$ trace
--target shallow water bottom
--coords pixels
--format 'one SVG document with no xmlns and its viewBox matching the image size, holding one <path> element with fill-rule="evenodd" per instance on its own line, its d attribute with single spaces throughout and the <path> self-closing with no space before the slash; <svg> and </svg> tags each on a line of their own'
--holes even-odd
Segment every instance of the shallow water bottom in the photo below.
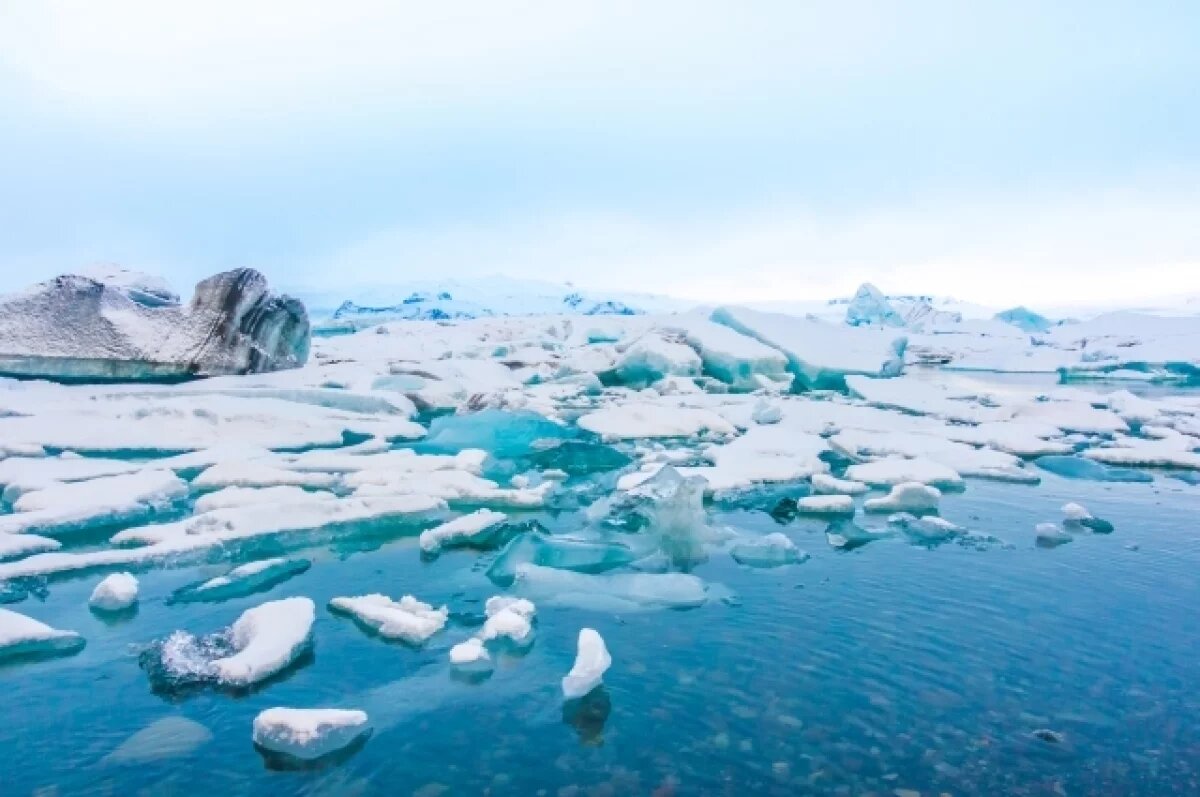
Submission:
<svg viewBox="0 0 1200 797">
<path fill-rule="evenodd" d="M 12 608 L 87 637 L 87 648 L 72 658 L 0 666 L 0 792 L 7 795 L 355 795 L 892 794 L 1165 795 L 1200 793 L 1200 547 L 1200 489 L 1167 479 L 1144 485 L 1066 481 L 1047 473 L 1040 487 L 971 481 L 966 492 L 946 496 L 942 515 L 1012 545 L 920 547 L 895 536 L 845 553 L 827 546 L 822 522 L 802 519 L 781 525 L 761 511 L 720 510 L 713 521 L 749 532 L 782 531 L 812 557 L 802 564 L 766 569 L 745 568 L 719 550 L 694 569 L 712 588 L 713 599 L 699 609 L 618 614 L 552 606 L 539 609 L 536 643 L 526 654 L 500 656 L 494 675 L 477 683 L 450 675 L 447 649 L 475 630 L 458 618 L 421 649 L 386 643 L 324 608 L 336 594 L 409 593 L 468 617 L 496 590 L 483 574 L 492 555 L 456 550 L 423 562 L 412 538 L 394 539 L 371 551 L 348 546 L 310 550 L 312 569 L 263 593 L 219 603 L 167 604 L 175 589 L 228 568 L 204 567 L 141 573 L 142 597 L 136 615 L 107 623 L 85 608 L 96 576 L 52 583 L 44 603 L 32 597 Z M 282 677 L 252 692 L 153 693 L 137 658 L 146 645 L 178 629 L 207 634 L 225 627 L 250 605 L 303 594 L 318 603 L 314 654 Z M 278 705 L 358 708 L 368 712 L 375 730 L 360 750 L 321 769 L 272 769 L 251 744 L 251 722 L 259 710 Z M 577 631 L 585 625 L 601 631 L 615 660 L 601 691 L 564 708 L 558 682 L 571 667 Z M 1079 501 L 1117 526 L 1112 535 L 1079 536 L 1070 544 L 1047 551 L 1032 544 L 1035 523 L 1057 520 L 1067 500 Z M 580 521 L 568 514 L 540 519 L 559 532 Z M 169 717 L 157 733 L 133 735 Z"/>
</svg>

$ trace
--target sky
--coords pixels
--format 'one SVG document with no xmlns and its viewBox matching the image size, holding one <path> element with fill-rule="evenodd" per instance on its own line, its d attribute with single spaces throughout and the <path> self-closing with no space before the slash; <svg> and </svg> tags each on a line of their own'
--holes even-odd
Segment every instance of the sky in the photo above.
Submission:
<svg viewBox="0 0 1200 797">
<path fill-rule="evenodd" d="M 282 287 L 336 291 L 358 285 L 500 274 L 608 290 L 663 293 L 704 302 L 802 300 L 848 294 L 868 280 L 893 293 L 934 293 L 987 304 L 1087 304 L 1200 292 L 1200 2 L 1013 1 L 607 1 L 410 2 L 216 1 L 196 3 L 0 0 L 0 291 L 105 261 L 166 276 L 184 295 L 202 276 L 251 265 Z"/>
</svg>

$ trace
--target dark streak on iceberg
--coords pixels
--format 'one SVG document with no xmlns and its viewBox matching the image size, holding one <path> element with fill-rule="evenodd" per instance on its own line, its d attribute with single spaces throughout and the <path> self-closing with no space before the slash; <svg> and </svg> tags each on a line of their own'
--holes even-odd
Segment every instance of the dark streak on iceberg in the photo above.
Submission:
<svg viewBox="0 0 1200 797">
<path fill-rule="evenodd" d="M 271 293 L 264 276 L 253 269 L 239 269 L 211 276 L 197 285 L 194 297 L 186 307 L 170 302 L 148 303 L 126 286 L 79 275 L 64 275 L 0 300 L 0 375 L 71 382 L 116 381 L 180 381 L 195 377 L 263 372 L 298 367 L 307 360 L 310 340 L 309 320 L 303 304 L 296 299 Z"/>
</svg>

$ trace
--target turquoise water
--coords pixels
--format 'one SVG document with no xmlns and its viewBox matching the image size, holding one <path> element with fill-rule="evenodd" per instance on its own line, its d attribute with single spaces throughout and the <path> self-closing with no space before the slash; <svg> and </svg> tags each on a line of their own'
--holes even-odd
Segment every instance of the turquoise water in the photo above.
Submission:
<svg viewBox="0 0 1200 797">
<path fill-rule="evenodd" d="M 778 522 L 758 510 L 715 509 L 712 522 L 752 533 L 782 531 L 812 556 L 803 564 L 765 570 L 742 567 L 718 549 L 693 571 L 712 586 L 713 599 L 700 609 L 621 614 L 540 605 L 535 646 L 523 656 L 501 657 L 493 677 L 475 684 L 453 678 L 446 663 L 448 647 L 472 634 L 486 598 L 498 591 L 483 574 L 495 554 L 453 550 L 422 561 L 410 528 L 373 529 L 371 535 L 303 551 L 313 567 L 265 592 L 219 603 L 167 604 L 177 588 L 226 571 L 229 564 L 140 573 L 142 600 L 135 616 L 105 623 L 85 607 L 98 575 L 51 582 L 44 602 L 33 596 L 11 608 L 87 637 L 87 647 L 75 657 L 0 666 L 0 793 L 7 795 L 200 794 L 253 795 L 620 794 L 892 794 L 899 788 L 927 794 L 1196 794 L 1200 784 L 1200 489 L 1166 477 L 1149 484 L 1081 482 L 1045 473 L 1037 488 L 977 481 L 943 501 L 942 516 L 1009 543 L 921 548 L 895 536 L 846 553 L 827 546 L 821 521 Z M 203 634 L 223 629 L 251 605 L 291 595 L 306 595 L 318 603 L 314 653 L 281 677 L 252 692 L 155 693 L 137 658 L 147 645 L 180 628 Z M 354 755 L 316 770 L 271 770 L 250 742 L 251 721 L 260 710 L 277 705 L 361 708 L 370 714 L 375 731 Z M 451 606 L 451 624 L 422 650 L 383 642 L 324 608 L 330 597 L 378 591 Z M 558 682 L 571 666 L 578 628 L 599 629 L 615 659 L 601 691 L 565 713 Z M 188 717 L 212 734 L 127 764 L 105 759 L 134 733 L 166 717 Z M 1081 536 L 1050 551 L 1033 546 L 1033 525 L 1060 519 L 1060 505 L 1076 500 L 1117 526 L 1112 535 Z M 578 512 L 528 513 L 556 533 L 581 527 Z M 1039 730 L 1055 731 L 1057 742 L 1033 735 Z"/>
</svg>

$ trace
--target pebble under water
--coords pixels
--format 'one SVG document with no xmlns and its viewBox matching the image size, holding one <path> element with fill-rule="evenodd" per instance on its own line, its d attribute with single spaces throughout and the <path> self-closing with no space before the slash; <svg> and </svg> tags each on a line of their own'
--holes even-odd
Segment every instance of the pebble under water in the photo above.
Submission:
<svg viewBox="0 0 1200 797">
<path fill-rule="evenodd" d="M 710 585 L 710 601 L 696 610 L 613 613 L 539 603 L 534 646 L 497 657 L 495 672 L 486 680 L 455 678 L 447 665 L 448 648 L 475 633 L 486 598 L 501 591 L 485 575 L 496 553 L 453 549 L 423 560 L 411 529 L 390 536 L 379 529 L 290 555 L 311 559 L 312 567 L 258 593 L 221 601 L 171 601 L 179 589 L 227 571 L 229 563 L 142 572 L 137 612 L 104 619 L 86 608 L 97 575 L 53 581 L 11 608 L 86 636 L 88 646 L 75 657 L 0 665 L 0 793 L 7 795 L 443 795 L 837 794 L 858 795 L 1200 794 L 1200 529 L 1200 488 L 1160 475 L 1150 484 L 1069 480 L 1048 472 L 1037 487 L 971 480 L 966 491 L 945 496 L 942 515 L 996 541 L 922 547 L 897 534 L 844 552 L 826 544 L 827 521 L 802 517 L 780 522 L 759 508 L 713 507 L 712 523 L 754 535 L 781 531 L 811 556 L 803 563 L 760 569 L 742 566 L 719 546 L 692 570 Z M 246 608 L 297 594 L 318 604 L 312 653 L 256 689 L 155 688 L 139 661 L 149 645 L 180 629 L 201 636 L 225 629 Z M 365 709 L 374 729 L 364 744 L 322 767 L 289 770 L 258 753 L 249 739 L 254 715 L 274 705 Z M 372 593 L 413 596 L 451 609 L 450 623 L 421 649 L 385 642 L 326 609 L 331 597 Z M 572 667 L 578 630 L 597 628 L 614 658 L 601 690 L 564 706 L 558 681 Z M 1114 534 L 1077 535 L 1071 544 L 1047 550 L 1034 545 L 1034 525 L 1057 520 L 1066 501 L 1078 501 L 1116 526 Z M 513 514 L 561 534 L 582 525 L 580 512 Z"/>
</svg>

